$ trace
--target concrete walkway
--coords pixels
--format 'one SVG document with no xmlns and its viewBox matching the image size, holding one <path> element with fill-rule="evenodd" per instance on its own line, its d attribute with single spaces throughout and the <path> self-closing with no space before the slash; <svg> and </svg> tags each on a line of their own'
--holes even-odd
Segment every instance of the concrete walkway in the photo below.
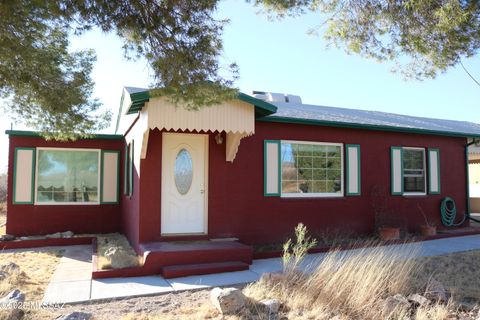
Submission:
<svg viewBox="0 0 480 320">
<path fill-rule="evenodd" d="M 263 273 L 281 271 L 282 267 L 281 258 L 264 259 L 254 260 L 249 270 L 243 271 L 169 279 L 165 279 L 160 276 L 153 276 L 91 280 L 91 246 L 71 246 L 66 248 L 65 256 L 61 260 L 45 293 L 43 303 L 75 303 L 87 301 L 138 296 L 156 295 L 171 292 L 206 288 L 253 282 L 259 279 Z M 395 251 L 404 250 L 411 255 L 412 250 L 419 257 L 424 257 L 480 249 L 480 235 L 468 236 L 442 239 L 413 243 L 405 245 L 392 245 L 384 248 Z M 307 271 L 317 267 L 326 253 L 309 254 L 303 262 L 301 267 Z M 373 249 L 366 249 L 345 250 L 345 254 L 355 254 L 368 252 Z"/>
</svg>

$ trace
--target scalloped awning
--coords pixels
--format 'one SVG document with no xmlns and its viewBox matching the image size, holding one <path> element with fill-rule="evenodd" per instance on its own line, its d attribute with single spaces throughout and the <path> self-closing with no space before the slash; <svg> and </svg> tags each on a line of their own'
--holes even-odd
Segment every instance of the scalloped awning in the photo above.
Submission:
<svg viewBox="0 0 480 320">
<path fill-rule="evenodd" d="M 190 111 L 180 107 L 175 106 L 164 98 L 156 98 L 149 101 L 142 111 L 148 112 L 148 127 L 151 129 L 159 128 L 158 129 L 206 132 L 210 131 L 215 133 L 215 131 L 246 135 L 250 135 L 254 134 L 255 126 L 255 111 L 253 105 L 238 100 L 228 101 L 221 104 L 208 107 L 204 107 L 197 111 Z"/>
<path fill-rule="evenodd" d="M 151 96 L 149 89 L 125 87 L 123 93 L 117 120 L 116 132 L 128 132 L 134 122 L 138 121 L 133 131 L 142 136 L 141 158 L 146 159 L 149 131 L 151 129 L 180 130 L 194 132 L 226 132 L 226 161 L 233 162 L 242 138 L 253 135 L 255 130 L 255 118 L 268 116 L 276 112 L 277 107 L 269 103 L 243 93 L 238 93 L 237 98 L 217 105 L 202 108 L 197 111 L 189 111 L 183 108 L 174 106 L 167 98 L 159 96 Z M 138 119 L 129 121 L 126 117 L 139 113 Z"/>
<path fill-rule="evenodd" d="M 150 129 L 169 130 L 176 130 L 195 132 L 226 132 L 226 161 L 233 162 L 237 153 L 242 138 L 255 134 L 255 109 L 254 105 L 238 100 L 227 101 L 221 104 L 203 108 L 196 111 L 190 111 L 173 105 L 166 98 L 151 98 L 141 110 L 138 124 L 143 128 L 141 158 L 145 159 L 147 155 L 148 133 Z"/>
</svg>

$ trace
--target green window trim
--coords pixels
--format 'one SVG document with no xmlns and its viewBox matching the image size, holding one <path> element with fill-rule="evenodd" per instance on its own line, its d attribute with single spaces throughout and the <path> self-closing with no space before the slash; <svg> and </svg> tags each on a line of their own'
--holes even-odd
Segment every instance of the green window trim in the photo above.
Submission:
<svg viewBox="0 0 480 320">
<path fill-rule="evenodd" d="M 345 147 L 345 155 L 346 177 L 346 190 L 345 192 L 346 196 L 360 196 L 361 194 L 361 154 L 360 145 L 358 144 L 346 144 Z M 349 189 L 349 182 L 350 178 L 349 165 L 351 159 L 349 157 L 349 148 L 356 148 L 357 150 L 357 159 L 358 163 L 357 166 L 358 168 L 357 187 L 358 192 L 350 192 Z"/>
<path fill-rule="evenodd" d="M 427 149 L 428 155 L 427 159 L 428 163 L 428 171 L 427 171 L 429 175 L 428 178 L 428 194 L 434 195 L 438 195 L 441 194 L 441 177 L 440 172 L 441 174 L 440 167 L 441 169 L 440 158 L 440 149 L 438 148 L 429 148 Z M 434 151 L 436 152 L 437 160 L 437 173 L 438 187 L 438 191 L 431 191 L 431 176 L 430 172 L 431 164 L 430 151 Z"/>
<path fill-rule="evenodd" d="M 129 156 L 130 144 L 126 144 L 128 145 L 125 145 L 124 156 L 124 195 L 128 196 L 129 194 Z"/>
<path fill-rule="evenodd" d="M 120 182 L 120 151 L 116 150 L 101 150 L 101 161 L 100 182 L 100 204 L 118 204 L 119 202 Z M 116 194 L 116 201 L 103 201 L 103 197 L 104 175 L 104 154 L 106 154 L 107 153 L 112 153 L 117 154 L 117 173 Z"/>
<path fill-rule="evenodd" d="M 391 194 L 394 195 L 402 195 L 404 194 L 404 190 L 403 163 L 403 147 L 397 147 L 393 146 L 390 153 L 391 155 Z M 400 150 L 400 174 L 401 188 L 400 192 L 395 191 L 394 187 L 394 178 L 395 180 L 394 173 L 394 151 L 396 150 Z"/>
<path fill-rule="evenodd" d="M 281 141 L 279 140 L 264 140 L 264 192 L 264 196 L 267 197 L 280 197 L 281 195 Z M 267 155 L 267 145 L 269 144 L 277 144 L 278 153 L 277 156 L 278 178 L 278 183 L 277 188 L 278 192 L 275 193 L 267 192 L 267 170 L 268 166 Z"/>
<path fill-rule="evenodd" d="M 34 204 L 35 190 L 35 179 L 36 157 L 36 148 L 30 147 L 16 147 L 14 153 L 14 161 L 13 168 L 14 166 L 13 177 L 13 193 L 12 204 L 18 205 L 23 204 Z M 31 200 L 29 201 L 16 201 L 16 192 L 17 164 L 17 152 L 20 150 L 31 150 L 32 152 L 32 161 L 31 184 Z"/>
<path fill-rule="evenodd" d="M 134 172 L 134 140 L 132 140 L 130 144 L 129 166 L 129 186 L 128 195 L 131 196 L 133 195 L 134 181 L 133 182 Z"/>
</svg>

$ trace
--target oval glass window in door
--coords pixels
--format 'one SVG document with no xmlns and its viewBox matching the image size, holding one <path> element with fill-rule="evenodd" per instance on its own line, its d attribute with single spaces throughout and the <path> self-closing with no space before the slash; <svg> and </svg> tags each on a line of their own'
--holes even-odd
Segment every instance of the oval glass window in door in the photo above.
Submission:
<svg viewBox="0 0 480 320">
<path fill-rule="evenodd" d="M 174 168 L 174 178 L 176 187 L 178 191 L 181 195 L 187 194 L 191 186 L 193 178 L 193 167 L 192 158 L 189 152 L 185 149 L 181 149 L 178 153 L 176 157 Z"/>
</svg>

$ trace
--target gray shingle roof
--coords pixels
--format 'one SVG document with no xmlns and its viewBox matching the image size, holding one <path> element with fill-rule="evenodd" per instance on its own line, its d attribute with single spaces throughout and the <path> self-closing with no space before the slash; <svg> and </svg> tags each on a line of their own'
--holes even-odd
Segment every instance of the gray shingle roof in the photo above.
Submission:
<svg viewBox="0 0 480 320">
<path fill-rule="evenodd" d="M 325 124 L 354 125 L 388 130 L 389 129 L 404 129 L 414 131 L 414 130 L 459 135 L 467 137 L 480 137 L 480 124 L 464 121 L 449 120 L 410 116 L 383 112 L 321 106 L 304 104 L 298 104 L 278 102 L 271 103 L 277 107 L 277 112 L 267 117 L 271 119 L 280 118 L 287 118 L 297 120 L 305 120 L 319 123 L 324 122 Z"/>
<path fill-rule="evenodd" d="M 124 87 L 126 91 L 130 94 L 140 92 L 144 92 L 150 90 L 146 88 L 132 87 L 124 86 L 126 87 Z"/>
</svg>

